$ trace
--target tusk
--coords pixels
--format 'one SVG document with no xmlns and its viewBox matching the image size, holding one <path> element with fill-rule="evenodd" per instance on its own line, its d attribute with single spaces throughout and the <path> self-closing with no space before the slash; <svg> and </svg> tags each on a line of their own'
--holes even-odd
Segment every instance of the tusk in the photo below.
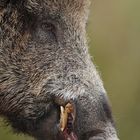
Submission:
<svg viewBox="0 0 140 140">
<path fill-rule="evenodd" d="M 61 110 L 60 117 L 60 127 L 61 131 L 64 131 L 65 127 L 66 129 L 67 122 L 68 114 L 65 110 L 63 106 L 60 106 L 60 112 Z"/>
<path fill-rule="evenodd" d="M 73 105 L 70 103 L 68 103 L 65 107 L 65 108 L 62 106 L 60 106 L 60 112 L 61 110 L 60 117 L 60 127 L 61 131 L 65 131 L 63 130 L 65 129 L 67 125 L 68 115 L 70 112 L 72 115 L 74 120 L 73 121 L 75 120 L 75 111 Z"/>
</svg>

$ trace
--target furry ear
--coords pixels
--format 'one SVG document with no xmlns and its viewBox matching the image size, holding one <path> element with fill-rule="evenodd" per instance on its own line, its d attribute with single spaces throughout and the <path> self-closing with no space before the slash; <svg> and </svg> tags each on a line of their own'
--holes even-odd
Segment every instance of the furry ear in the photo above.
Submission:
<svg viewBox="0 0 140 140">
<path fill-rule="evenodd" d="M 0 0 L 0 7 L 5 7 L 8 3 L 10 0 Z"/>
</svg>

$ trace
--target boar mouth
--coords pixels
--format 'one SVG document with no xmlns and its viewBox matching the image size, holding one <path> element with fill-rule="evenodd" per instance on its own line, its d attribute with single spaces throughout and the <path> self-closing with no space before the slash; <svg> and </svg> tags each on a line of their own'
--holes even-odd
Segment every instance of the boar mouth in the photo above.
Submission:
<svg viewBox="0 0 140 140">
<path fill-rule="evenodd" d="M 52 104 L 50 109 L 49 112 L 40 118 L 39 121 L 35 122 L 34 125 L 36 128 L 32 130 L 29 134 L 30 135 L 36 138 L 38 139 L 36 140 L 45 140 L 49 139 L 56 140 L 78 140 L 77 134 L 76 133 L 74 129 L 75 129 L 75 123 L 74 125 L 76 114 L 76 107 L 71 103 L 67 103 L 67 104 L 63 106 L 59 106 L 55 104 Z"/>
</svg>

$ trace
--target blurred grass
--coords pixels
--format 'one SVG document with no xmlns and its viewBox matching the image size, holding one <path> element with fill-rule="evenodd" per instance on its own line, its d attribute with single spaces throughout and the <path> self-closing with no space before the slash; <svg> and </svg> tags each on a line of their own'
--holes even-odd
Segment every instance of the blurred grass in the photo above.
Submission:
<svg viewBox="0 0 140 140">
<path fill-rule="evenodd" d="M 140 126 L 140 110 L 139 106 L 140 94 L 140 73 L 139 75 L 140 69 L 140 1 L 138 0 L 95 0 L 92 4 L 92 11 L 90 15 L 90 20 L 89 24 L 88 29 L 90 40 L 90 51 L 93 56 L 93 61 L 97 64 L 97 68 L 101 73 L 102 78 L 104 82 L 105 87 L 107 91 L 111 101 L 114 114 L 117 125 L 119 135 L 121 140 L 136 140 L 140 139 L 140 132 L 139 134 Z"/>
<path fill-rule="evenodd" d="M 2 119 L 0 119 L 0 140 L 32 140 L 34 139 L 30 138 L 27 136 L 22 135 L 18 134 L 13 134 L 13 132 L 11 128 L 10 127 L 6 127 L 6 125 L 4 124 Z"/>
<path fill-rule="evenodd" d="M 140 99 L 140 54 L 140 1 L 138 0 L 93 0 L 91 8 L 91 12 L 89 20 L 88 33 L 90 39 L 89 43 L 90 47 L 90 51 L 94 61 L 97 65 L 97 69 L 100 71 L 105 87 L 107 91 L 112 104 L 113 111 L 115 118 L 117 126 L 120 139 L 125 140 L 140 140 L 140 109 L 139 105 Z M 19 136 L 13 135 L 9 129 L 4 127 L 0 127 L 0 140 L 29 140 L 29 138 L 24 136 Z"/>
</svg>

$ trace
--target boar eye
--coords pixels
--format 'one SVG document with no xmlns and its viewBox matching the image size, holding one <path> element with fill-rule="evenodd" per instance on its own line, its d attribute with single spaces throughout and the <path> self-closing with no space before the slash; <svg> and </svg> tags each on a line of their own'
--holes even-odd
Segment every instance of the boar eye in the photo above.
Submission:
<svg viewBox="0 0 140 140">
<path fill-rule="evenodd" d="M 41 24 L 41 28 L 42 32 L 41 30 L 42 35 L 40 35 L 42 39 L 43 39 L 43 38 L 48 40 L 49 41 L 53 40 L 51 41 L 57 41 L 57 36 L 56 35 L 57 29 L 56 31 L 56 26 L 50 22 L 44 22 Z"/>
<path fill-rule="evenodd" d="M 55 30 L 55 26 L 51 23 L 43 23 L 42 25 L 42 29 L 45 31 L 50 31 L 54 32 Z"/>
</svg>

